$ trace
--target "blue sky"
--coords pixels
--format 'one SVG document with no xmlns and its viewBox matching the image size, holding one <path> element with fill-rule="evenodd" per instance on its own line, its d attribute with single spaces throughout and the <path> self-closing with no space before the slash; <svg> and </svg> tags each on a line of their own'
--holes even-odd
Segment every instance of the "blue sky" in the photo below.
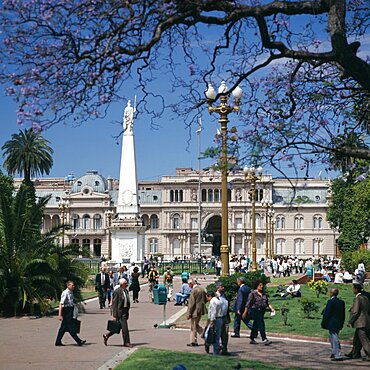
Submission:
<svg viewBox="0 0 370 370">
<path fill-rule="evenodd" d="M 120 134 L 121 126 L 117 121 L 122 122 L 123 109 L 127 104 L 126 100 L 122 105 L 116 104 L 111 106 L 105 119 L 95 120 L 85 123 L 78 127 L 71 127 L 71 125 L 56 125 L 47 130 L 43 134 L 50 142 L 54 152 L 54 164 L 49 176 L 62 177 L 72 173 L 77 177 L 82 175 L 88 170 L 98 170 L 101 174 L 115 178 L 119 178 L 119 173 L 121 150 L 121 138 L 118 139 L 118 146 L 115 136 Z M 189 167 L 198 168 L 198 140 L 195 126 L 192 132 L 192 137 L 188 148 L 189 134 L 182 120 L 175 121 L 170 120 L 169 116 L 164 116 L 161 120 L 162 127 L 157 130 L 151 129 L 148 117 L 142 115 L 135 119 L 135 125 L 134 129 L 136 150 L 137 172 L 139 180 L 148 180 L 157 179 L 164 175 L 175 174 L 175 167 Z M 16 105 L 11 99 L 1 96 L 0 101 L 1 122 L 0 131 L 0 146 L 22 127 L 16 124 Z M 217 124 L 211 120 L 206 110 L 203 114 L 203 130 L 201 136 L 201 147 L 210 146 L 217 129 Z M 211 162 L 203 160 L 202 164 L 205 166 Z M 132 90 L 131 94 L 133 101 L 136 92 Z M 4 159 L 0 157 L 1 167 Z"/>
</svg>

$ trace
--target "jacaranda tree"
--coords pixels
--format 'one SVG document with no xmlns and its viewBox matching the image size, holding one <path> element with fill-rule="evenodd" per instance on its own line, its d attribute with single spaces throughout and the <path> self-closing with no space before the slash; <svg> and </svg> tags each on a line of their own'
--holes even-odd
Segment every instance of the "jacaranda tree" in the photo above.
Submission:
<svg viewBox="0 0 370 370">
<path fill-rule="evenodd" d="M 245 143 L 245 154 L 252 155 L 260 161 L 269 161 L 278 167 L 282 161 L 295 165 L 298 156 L 300 169 L 306 170 L 316 163 L 328 163 L 328 153 L 363 158 L 370 158 L 369 149 L 348 145 L 347 136 L 353 133 L 367 135 L 369 126 L 370 67 L 368 50 L 370 10 L 369 0 L 291 0 L 287 1 L 243 0 L 226 1 L 202 0 L 126 0 L 3 0 L 0 13 L 1 40 L 0 55 L 0 82 L 4 84 L 8 95 L 13 97 L 19 102 L 18 123 L 30 122 L 36 130 L 61 122 L 82 122 L 95 117 L 103 117 L 109 104 L 125 97 L 125 84 L 135 78 L 143 96 L 137 110 L 151 114 L 155 121 L 165 108 L 172 108 L 176 118 L 183 116 L 186 125 L 191 125 L 200 108 L 205 104 L 203 92 L 211 80 L 225 79 L 233 90 L 238 83 L 242 85 L 245 95 L 240 118 L 245 128 L 239 130 L 239 136 Z"/>
</svg>

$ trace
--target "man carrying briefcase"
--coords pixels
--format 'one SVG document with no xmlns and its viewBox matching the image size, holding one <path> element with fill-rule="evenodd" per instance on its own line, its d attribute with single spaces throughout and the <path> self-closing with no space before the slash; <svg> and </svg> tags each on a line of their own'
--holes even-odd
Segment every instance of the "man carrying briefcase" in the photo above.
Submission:
<svg viewBox="0 0 370 370">
<path fill-rule="evenodd" d="M 113 320 L 119 321 L 121 326 L 122 332 L 123 342 L 123 346 L 131 348 L 132 344 L 130 343 L 130 339 L 128 325 L 127 321 L 129 318 L 129 312 L 130 306 L 129 293 L 127 289 L 128 284 L 126 279 L 123 278 L 119 280 L 119 287 L 113 292 L 112 307 L 112 312 Z M 118 332 L 112 327 L 116 326 L 111 322 L 110 325 L 114 325 L 109 328 L 111 329 L 108 333 L 103 335 L 103 340 L 105 345 L 107 345 L 109 337 Z"/>
</svg>

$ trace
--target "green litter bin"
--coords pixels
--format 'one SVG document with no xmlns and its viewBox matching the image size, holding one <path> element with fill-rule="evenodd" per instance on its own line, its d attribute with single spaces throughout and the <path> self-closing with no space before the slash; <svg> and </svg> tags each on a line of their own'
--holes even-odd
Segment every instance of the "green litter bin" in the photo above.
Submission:
<svg viewBox="0 0 370 370">
<path fill-rule="evenodd" d="M 154 304 L 163 305 L 165 305 L 167 302 L 167 290 L 164 284 L 156 284 L 153 288 Z"/>
</svg>

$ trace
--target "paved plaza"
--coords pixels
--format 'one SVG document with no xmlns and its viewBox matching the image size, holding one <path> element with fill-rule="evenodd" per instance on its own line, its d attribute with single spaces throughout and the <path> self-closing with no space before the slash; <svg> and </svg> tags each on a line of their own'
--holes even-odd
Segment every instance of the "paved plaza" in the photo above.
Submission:
<svg viewBox="0 0 370 370">
<path fill-rule="evenodd" d="M 18 318 L 0 319 L 0 370 L 48 369 L 57 370 L 105 370 L 112 368 L 131 352 L 143 347 L 200 353 L 205 353 L 203 346 L 195 347 L 186 347 L 189 340 L 189 328 L 165 329 L 154 327 L 162 323 L 164 314 L 163 307 L 149 303 L 147 287 L 143 286 L 140 293 L 140 304 L 132 304 L 129 322 L 131 341 L 134 345 L 133 349 L 122 348 L 122 335 L 115 335 L 109 339 L 108 346 L 104 346 L 102 336 L 105 331 L 107 321 L 110 317 L 109 309 L 99 309 L 98 299 L 93 299 L 87 302 L 85 306 L 86 312 L 80 316 L 82 323 L 80 338 L 88 340 L 84 347 L 78 347 L 67 333 L 63 339 L 64 347 L 55 347 L 54 343 L 59 324 L 57 316 L 39 318 L 25 317 Z M 357 360 L 348 360 L 338 363 L 334 363 L 329 360 L 330 348 L 328 343 L 316 341 L 308 341 L 268 335 L 273 342 L 271 346 L 257 346 L 249 344 L 246 330 L 241 339 L 230 338 L 229 350 L 235 358 L 255 359 L 284 366 L 318 369 L 332 369 L 336 368 L 348 370 L 369 368 L 369 363 Z M 186 308 L 176 306 L 171 302 L 166 307 L 167 323 L 171 322 L 185 313 Z M 200 278 L 201 284 L 205 286 L 214 281 L 214 276 L 207 276 L 206 280 Z M 176 276 L 174 293 L 180 289 L 180 279 Z M 344 345 L 344 353 L 349 351 L 349 345 Z M 220 369 L 222 369 L 222 361 L 220 356 Z"/>
</svg>

